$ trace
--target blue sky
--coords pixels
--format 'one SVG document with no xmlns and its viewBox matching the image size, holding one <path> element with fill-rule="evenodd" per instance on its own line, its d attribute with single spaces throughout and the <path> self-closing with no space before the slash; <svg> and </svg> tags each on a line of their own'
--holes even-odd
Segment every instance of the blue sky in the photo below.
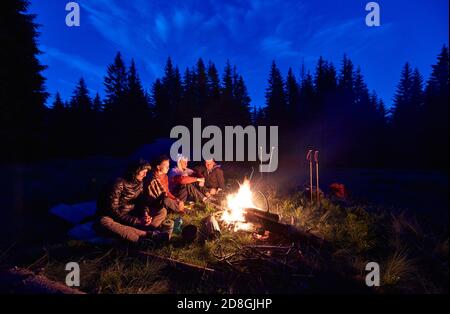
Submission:
<svg viewBox="0 0 450 314">
<path fill-rule="evenodd" d="M 248 0 L 244 1 L 188 0 L 179 1 L 161 0 L 78 0 L 81 10 L 81 27 L 67 27 L 65 23 L 67 0 L 31 0 L 30 12 L 37 14 L 37 22 L 41 25 L 39 42 L 40 48 L 44 53 L 39 59 L 49 67 L 43 74 L 48 78 L 47 87 L 51 94 L 50 103 L 58 90 L 64 99 L 69 98 L 78 79 L 84 77 L 93 96 L 97 91 L 103 96 L 103 79 L 107 65 L 111 63 L 117 51 L 121 51 L 127 64 L 134 57 L 145 88 L 149 89 L 154 80 L 162 75 L 167 56 L 171 56 L 182 72 L 188 66 L 192 66 L 199 57 L 215 62 L 221 74 L 228 57 L 245 79 L 253 105 L 263 105 L 269 69 L 272 59 L 276 61 L 285 76 L 290 65 L 299 78 L 302 60 L 309 69 L 313 70 L 320 55 L 334 62 L 338 69 L 344 52 L 361 68 L 370 89 L 376 91 L 389 106 L 392 99 L 402 66 L 408 61 L 427 77 L 443 44 L 448 45 L 448 0 L 389 0 L 377 1 L 381 8 L 381 27 L 367 27 L 365 23 L 365 4 L 370 1 L 350 0 L 307 0 L 301 1 L 279 0 Z"/>
</svg>

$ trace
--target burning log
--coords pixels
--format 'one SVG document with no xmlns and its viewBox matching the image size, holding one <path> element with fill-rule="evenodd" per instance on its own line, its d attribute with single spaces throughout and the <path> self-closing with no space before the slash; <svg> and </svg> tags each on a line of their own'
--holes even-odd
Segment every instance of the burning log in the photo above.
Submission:
<svg viewBox="0 0 450 314">
<path fill-rule="evenodd" d="M 279 216 L 275 214 L 253 208 L 245 208 L 244 213 L 245 221 L 260 225 L 261 227 L 269 231 L 280 235 L 288 239 L 293 241 L 298 240 L 317 246 L 321 246 L 325 243 L 323 239 L 313 234 L 299 229 L 292 225 L 281 223 L 279 221 Z"/>
<path fill-rule="evenodd" d="M 221 235 L 221 231 L 219 225 L 217 221 L 213 215 L 208 216 L 202 220 L 202 226 L 200 230 L 201 236 L 201 240 L 205 240 L 216 239 L 220 237 Z"/>
<path fill-rule="evenodd" d="M 280 218 L 279 219 L 279 215 L 271 213 L 267 211 L 263 211 L 255 208 L 245 208 L 244 211 L 244 217 L 247 222 L 257 223 L 262 224 L 260 223 L 269 220 L 274 222 L 278 222 Z"/>
<path fill-rule="evenodd" d="M 227 200 L 227 207 L 223 212 L 221 218 L 228 226 L 233 226 L 235 230 L 252 230 L 254 225 L 258 225 L 266 230 L 280 235 L 291 241 L 297 241 L 297 240 L 311 244 L 315 246 L 321 246 L 324 244 L 324 240 L 308 232 L 299 229 L 291 225 L 280 223 L 280 217 L 276 214 L 256 208 L 259 207 L 253 203 L 253 193 L 251 190 L 249 181 L 246 179 L 237 192 L 237 193 L 228 195 Z"/>
</svg>

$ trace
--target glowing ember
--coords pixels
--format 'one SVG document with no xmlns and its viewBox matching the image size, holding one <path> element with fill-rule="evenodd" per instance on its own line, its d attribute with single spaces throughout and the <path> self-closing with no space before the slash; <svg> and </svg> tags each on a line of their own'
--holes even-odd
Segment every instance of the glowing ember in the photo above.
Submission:
<svg viewBox="0 0 450 314">
<path fill-rule="evenodd" d="M 251 223 L 245 223 L 244 210 L 246 208 L 258 208 L 253 202 L 253 196 L 252 192 L 250 188 L 250 182 L 246 179 L 242 185 L 241 184 L 237 193 L 228 195 L 227 198 L 227 210 L 224 211 L 221 218 L 226 224 L 234 226 L 234 231 L 241 230 L 251 230 L 253 226 Z"/>
</svg>

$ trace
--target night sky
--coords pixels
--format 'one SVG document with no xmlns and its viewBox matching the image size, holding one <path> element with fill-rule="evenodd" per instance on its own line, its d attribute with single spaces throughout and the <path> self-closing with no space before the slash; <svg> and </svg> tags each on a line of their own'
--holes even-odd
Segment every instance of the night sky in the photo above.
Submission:
<svg viewBox="0 0 450 314">
<path fill-rule="evenodd" d="M 360 65 L 370 89 L 376 91 L 389 106 L 402 68 L 406 61 L 418 67 L 426 79 L 443 44 L 448 44 L 448 0 L 390 0 L 378 1 L 381 8 L 381 27 L 368 27 L 365 23 L 365 6 L 368 1 L 352 0 L 340 1 L 318 0 L 314 1 L 264 0 L 231 1 L 197 0 L 172 1 L 151 0 L 79 0 L 81 11 L 81 27 L 67 27 L 65 23 L 67 0 L 31 0 L 30 12 L 37 14 L 36 22 L 41 23 L 39 45 L 44 54 L 40 56 L 41 62 L 49 67 L 44 73 L 48 79 L 47 87 L 51 95 L 47 103 L 53 102 L 54 93 L 59 90 L 64 100 L 68 99 L 80 77 L 84 77 L 93 96 L 97 91 L 103 96 L 103 78 L 108 64 L 112 62 L 117 51 L 121 51 L 127 64 L 134 57 L 145 88 L 149 89 L 154 80 L 162 75 L 164 66 L 168 56 L 179 66 L 182 74 L 187 66 L 192 67 L 199 57 L 215 62 L 221 75 L 227 58 L 234 64 L 245 79 L 253 105 L 262 106 L 271 62 L 274 58 L 285 76 L 290 65 L 298 78 L 303 59 L 308 69 L 313 70 L 320 55 L 334 62 L 339 69 L 343 53 L 347 54 L 356 65 Z"/>
</svg>

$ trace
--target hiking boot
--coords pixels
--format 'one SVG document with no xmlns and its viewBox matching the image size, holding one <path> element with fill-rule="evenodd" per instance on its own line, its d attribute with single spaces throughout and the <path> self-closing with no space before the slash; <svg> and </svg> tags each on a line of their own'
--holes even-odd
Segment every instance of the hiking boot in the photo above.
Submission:
<svg viewBox="0 0 450 314">
<path fill-rule="evenodd" d="M 151 233 L 147 233 L 147 238 L 152 240 L 157 243 L 162 243 L 167 242 L 171 239 L 170 234 L 168 231 L 152 231 Z"/>
<path fill-rule="evenodd" d="M 137 243 L 137 247 L 141 250 L 152 250 L 156 248 L 157 247 L 157 243 L 153 239 L 146 237 L 141 237 Z"/>
</svg>

